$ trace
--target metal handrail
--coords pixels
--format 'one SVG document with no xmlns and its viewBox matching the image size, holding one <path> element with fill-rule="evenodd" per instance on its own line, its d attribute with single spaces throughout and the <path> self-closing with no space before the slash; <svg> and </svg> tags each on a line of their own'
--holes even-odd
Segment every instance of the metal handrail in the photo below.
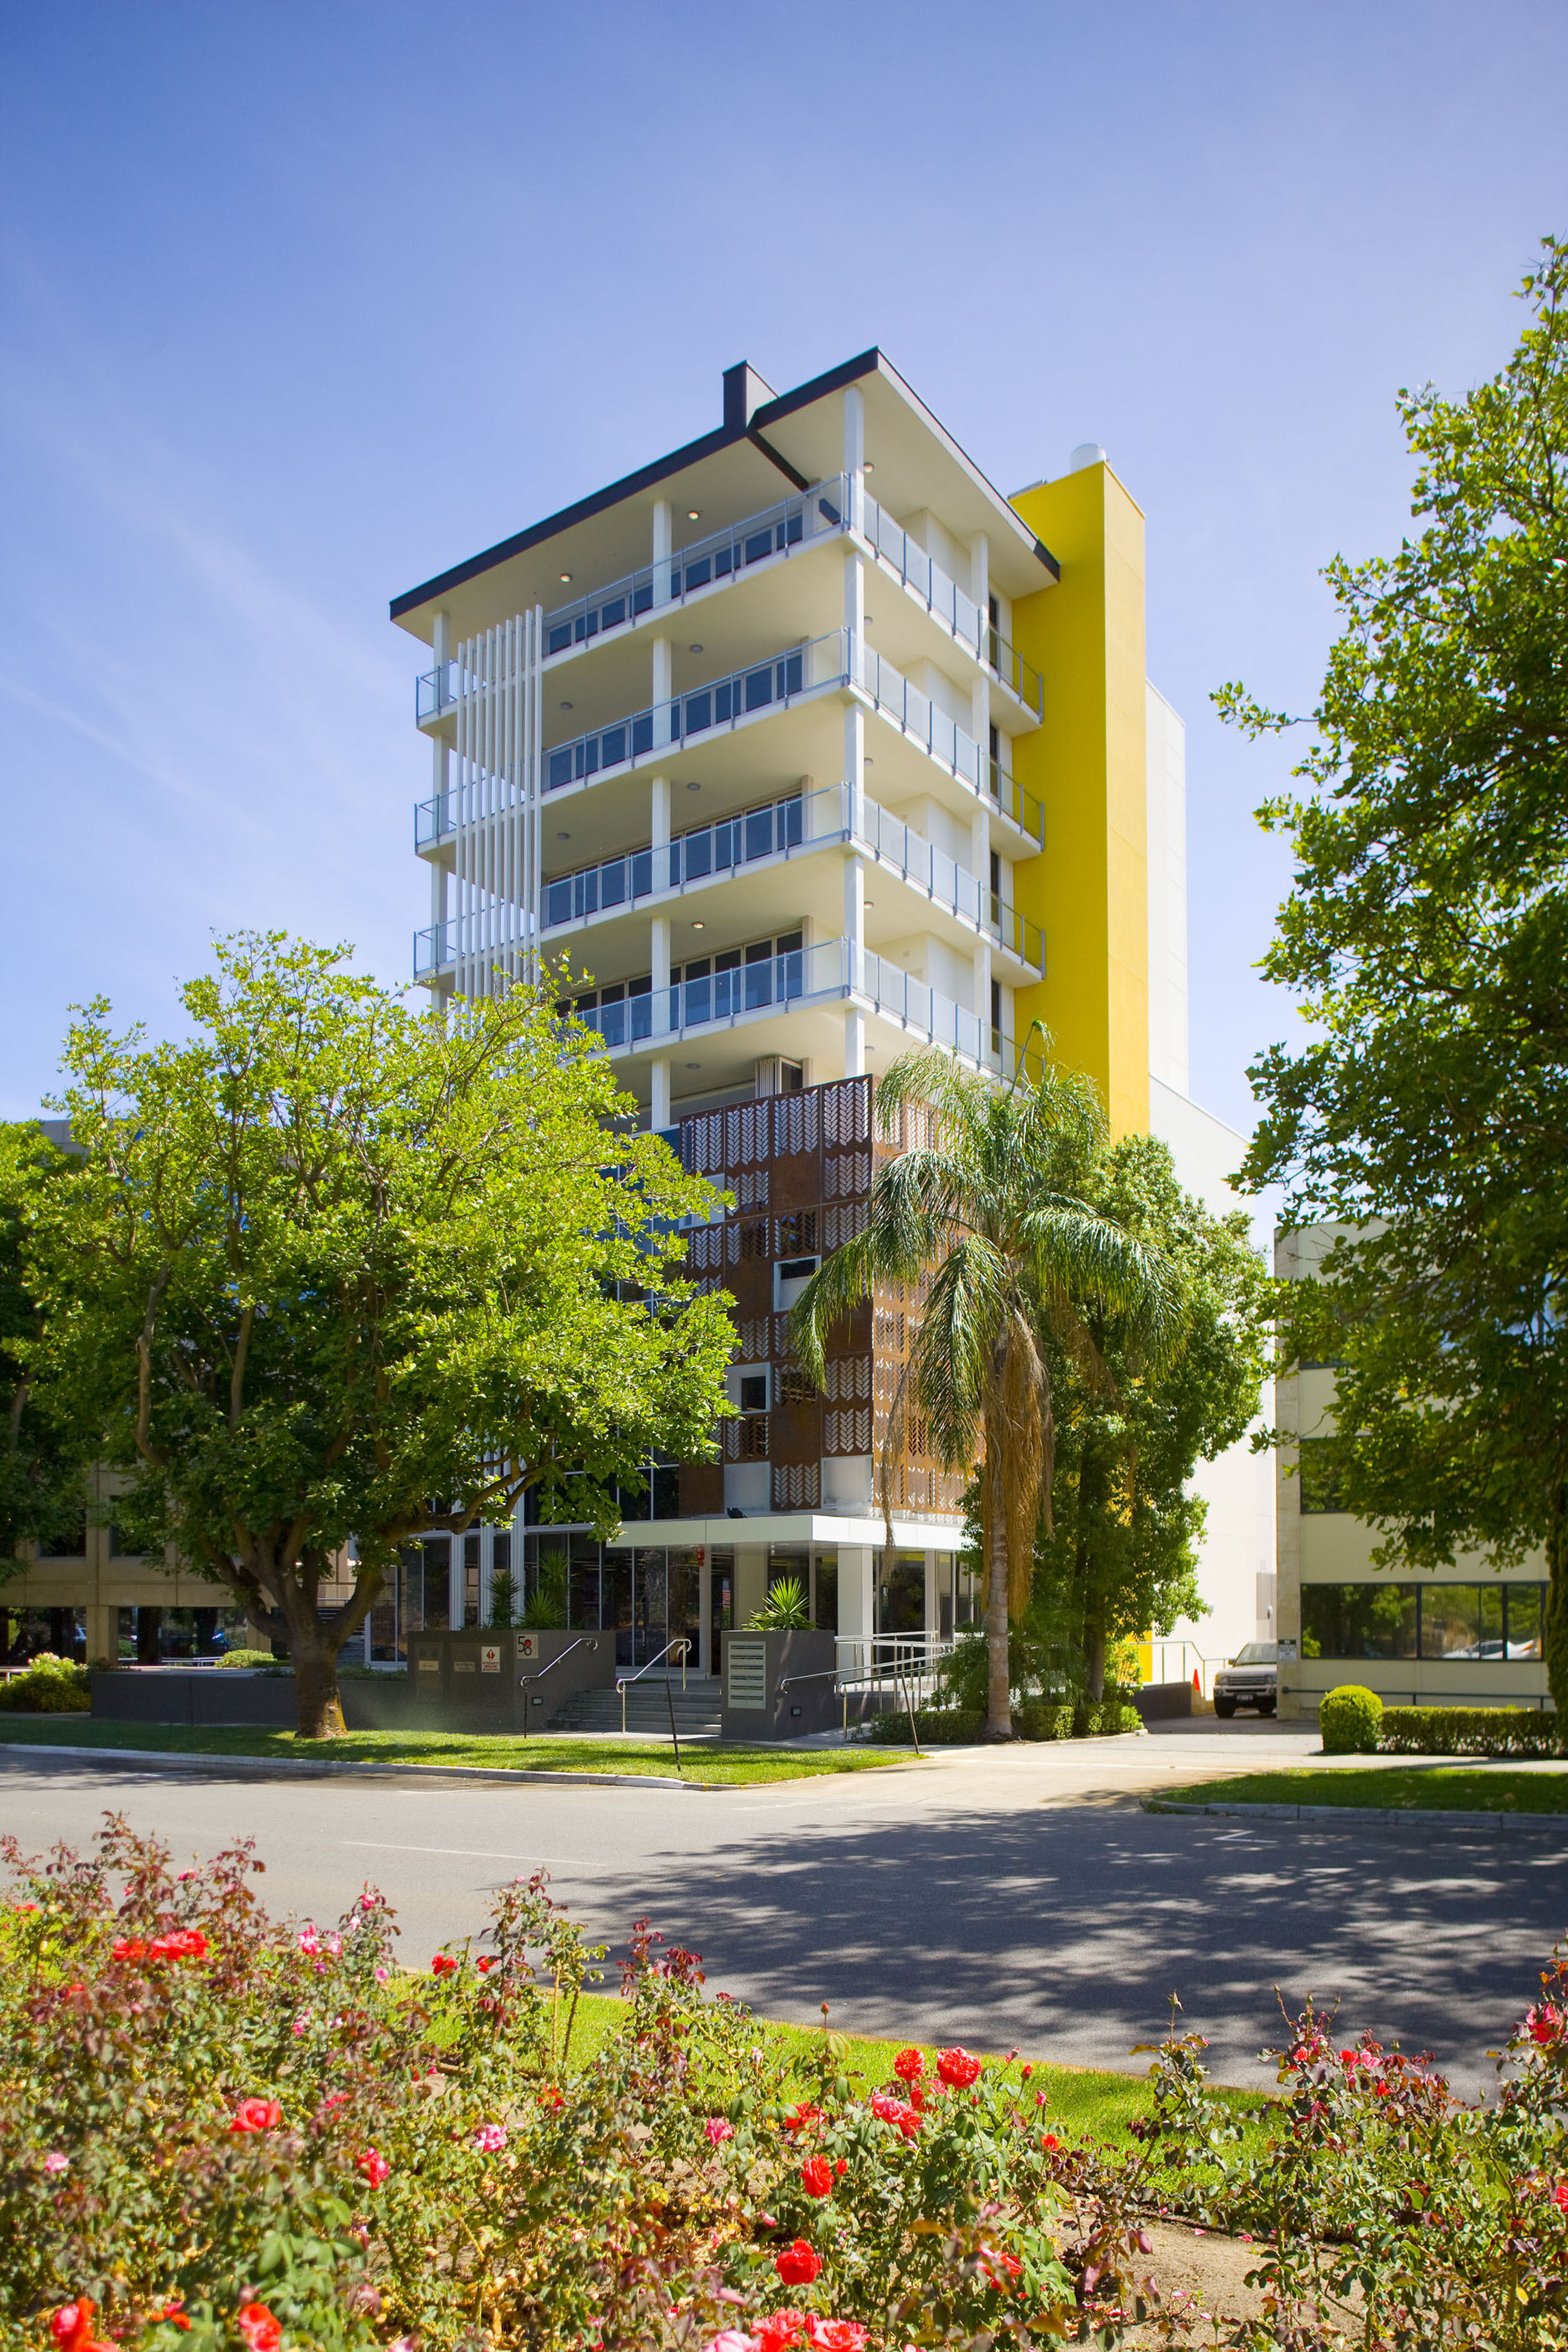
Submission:
<svg viewBox="0 0 1568 2352">
<path fill-rule="evenodd" d="M 689 1637 L 677 1637 L 667 1643 L 662 1651 L 634 1674 L 625 1677 L 617 1677 L 616 1687 L 621 1698 L 623 1736 L 626 1731 L 626 1694 L 629 1685 L 649 1672 L 667 1656 L 678 1650 L 680 1654 L 683 1696 L 687 1688 L 687 1665 L 691 1644 Z"/>
<path fill-rule="evenodd" d="M 519 1687 L 523 1688 L 533 1683 L 542 1681 L 547 1675 L 578 1649 L 585 1646 L 592 1652 L 597 1652 L 598 1638 L 584 1636 L 577 1639 L 553 1659 L 545 1664 L 534 1674 L 519 1676 Z M 529 1711 L 525 1702 L 523 1712 L 523 1736 L 527 1738 L 529 1727 Z"/>
</svg>

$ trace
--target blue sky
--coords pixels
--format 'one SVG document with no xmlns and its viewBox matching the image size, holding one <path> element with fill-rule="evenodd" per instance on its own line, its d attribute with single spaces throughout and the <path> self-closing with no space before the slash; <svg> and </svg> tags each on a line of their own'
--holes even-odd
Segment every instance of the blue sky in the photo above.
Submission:
<svg viewBox="0 0 1568 2352">
<path fill-rule="evenodd" d="M 414 648 L 385 619 L 388 596 L 719 422 L 721 369 L 745 356 L 780 390 L 878 342 L 1002 489 L 1060 470 L 1075 443 L 1099 439 L 1149 517 L 1149 670 L 1189 721 L 1193 1092 L 1245 1128 L 1247 1060 L 1290 1020 L 1254 971 L 1289 870 L 1249 814 L 1287 764 L 1216 728 L 1205 698 L 1230 676 L 1298 709 L 1311 699 L 1331 622 L 1320 566 L 1391 544 L 1405 523 L 1407 470 L 1392 394 L 1427 377 L 1454 391 L 1496 370 L 1519 328 L 1513 287 L 1544 230 L 1568 228 L 1568 9 L 1552 5 L 402 5 L 8 0 L 0 16 L 9 125 L 0 192 L 5 862 L 0 1115 L 27 1115 L 52 1081 L 68 1001 L 99 993 L 159 1032 L 175 1026 L 174 982 L 205 964 L 210 932 L 255 924 L 353 940 L 374 972 L 403 982 L 425 896 L 409 830 L 428 763 L 412 724 Z"/>
</svg>

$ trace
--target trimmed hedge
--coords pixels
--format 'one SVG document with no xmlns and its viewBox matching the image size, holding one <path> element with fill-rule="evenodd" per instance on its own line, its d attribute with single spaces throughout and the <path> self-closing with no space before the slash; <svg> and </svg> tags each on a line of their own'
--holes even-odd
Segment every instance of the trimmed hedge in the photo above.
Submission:
<svg viewBox="0 0 1568 2352">
<path fill-rule="evenodd" d="M 1561 1729 L 1555 1714 L 1521 1707 L 1455 1707 L 1432 1706 L 1388 1707 L 1384 1711 L 1378 1747 L 1382 1752 L 1425 1755 L 1478 1756 L 1486 1758 L 1551 1759 L 1564 1752 Z"/>
<path fill-rule="evenodd" d="M 1024 1700 L 1014 1707 L 1012 1720 L 1016 1738 L 1037 1743 L 1079 1737 L 1131 1734 L 1143 1728 L 1138 1711 L 1113 1698 L 1100 1705 Z M 916 1709 L 915 1723 L 921 1746 L 979 1745 L 987 1717 L 980 1708 Z M 872 1744 L 902 1745 L 909 1741 L 909 1715 L 889 1713 L 872 1717 L 865 1728 Z"/>
<path fill-rule="evenodd" d="M 1321 1703 L 1319 1717 L 1323 1753 L 1330 1754 L 1376 1753 L 1384 1709 L 1380 1696 L 1363 1685 L 1346 1685 L 1329 1691 Z"/>
</svg>

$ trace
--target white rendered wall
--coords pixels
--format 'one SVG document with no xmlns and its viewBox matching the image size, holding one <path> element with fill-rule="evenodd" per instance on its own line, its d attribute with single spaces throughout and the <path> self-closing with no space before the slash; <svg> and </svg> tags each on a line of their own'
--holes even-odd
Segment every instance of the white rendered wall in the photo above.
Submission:
<svg viewBox="0 0 1568 2352">
<path fill-rule="evenodd" d="M 1146 735 L 1149 966 L 1149 1043 L 1151 1076 L 1184 1096 L 1188 1087 L 1188 1008 L 1184 721 L 1152 684 L 1146 684 Z"/>
<path fill-rule="evenodd" d="M 1174 1628 L 1173 1639 L 1188 1638 L 1206 1658 L 1231 1657 L 1247 1640 L 1274 1638 L 1274 1627 L 1264 1613 L 1272 1597 L 1275 1569 L 1276 1462 L 1271 1453 L 1254 1454 L 1246 1436 L 1212 1464 L 1200 1464 L 1192 1486 L 1208 1503 L 1208 1517 L 1200 1554 L 1198 1581 L 1212 1613 L 1194 1623 L 1184 1620 Z M 1226 1177 L 1238 1166 L 1246 1148 L 1244 1138 L 1152 1073 L 1150 1091 L 1150 1129 L 1171 1148 L 1178 1181 L 1216 1214 L 1249 1205 L 1233 1192 Z M 1273 1382 L 1268 1381 L 1261 1395 L 1260 1426 L 1274 1420 Z"/>
</svg>

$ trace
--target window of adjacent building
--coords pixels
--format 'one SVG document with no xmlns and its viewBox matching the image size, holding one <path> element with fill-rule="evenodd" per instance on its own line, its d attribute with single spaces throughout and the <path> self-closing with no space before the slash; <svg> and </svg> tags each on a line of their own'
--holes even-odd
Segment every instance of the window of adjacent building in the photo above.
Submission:
<svg viewBox="0 0 1568 2352">
<path fill-rule="evenodd" d="M 818 1247 L 816 1210 L 803 1210 L 780 1217 L 777 1221 L 777 1248 L 780 1257 L 792 1257 L 804 1253 L 815 1253 Z"/>
<path fill-rule="evenodd" d="M 1325 1440 L 1308 1438 L 1300 1441 L 1299 1474 L 1300 1508 L 1303 1514 L 1334 1513 L 1342 1510 L 1337 1476 L 1328 1466 L 1324 1459 Z"/>
<path fill-rule="evenodd" d="M 1311 1584 L 1301 1587 L 1301 1642 L 1303 1657 L 1330 1659 L 1528 1660 L 1542 1656 L 1542 1585 L 1490 1580 L 1480 1583 L 1394 1583 Z"/>
<path fill-rule="evenodd" d="M 765 1412 L 768 1408 L 768 1375 L 764 1372 L 742 1375 L 739 1382 L 739 1403 L 742 1412 Z"/>
<path fill-rule="evenodd" d="M 85 1508 L 75 1523 L 52 1540 L 40 1543 L 37 1555 L 42 1559 L 80 1559 L 86 1555 L 86 1516 Z"/>
</svg>

